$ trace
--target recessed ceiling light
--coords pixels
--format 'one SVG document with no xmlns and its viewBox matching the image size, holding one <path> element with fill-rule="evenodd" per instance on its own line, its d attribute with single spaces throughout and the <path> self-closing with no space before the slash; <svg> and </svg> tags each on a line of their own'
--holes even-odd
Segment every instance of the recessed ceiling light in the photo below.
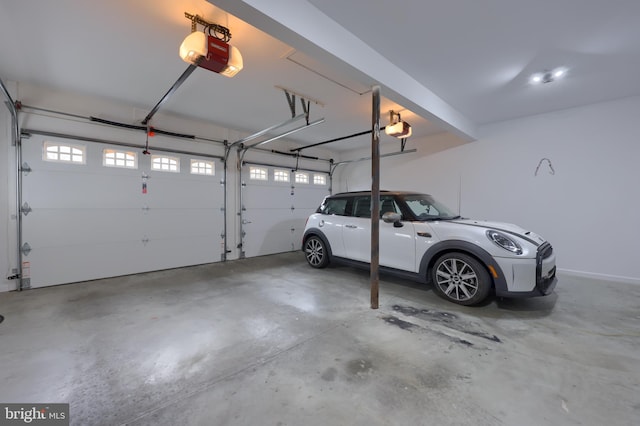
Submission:
<svg viewBox="0 0 640 426">
<path fill-rule="evenodd" d="M 531 84 L 550 83 L 558 79 L 565 77 L 567 73 L 567 67 L 558 67 L 550 71 L 546 70 L 532 75 L 529 80 Z"/>
</svg>

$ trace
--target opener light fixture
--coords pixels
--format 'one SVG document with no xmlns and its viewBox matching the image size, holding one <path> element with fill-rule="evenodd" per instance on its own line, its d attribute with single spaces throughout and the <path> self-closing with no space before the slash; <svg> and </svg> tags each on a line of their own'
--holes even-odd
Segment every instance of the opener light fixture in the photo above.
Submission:
<svg viewBox="0 0 640 426">
<path fill-rule="evenodd" d="M 529 80 L 531 84 L 550 83 L 558 79 L 560 79 L 566 76 L 568 70 L 564 67 L 559 67 L 550 71 L 546 70 L 542 72 L 536 73 L 531 76 Z"/>
<path fill-rule="evenodd" d="M 230 41 L 231 35 L 228 29 L 219 25 L 210 23 L 197 16 L 190 15 L 185 13 L 188 18 L 192 19 L 192 32 L 185 38 L 180 47 L 179 52 L 180 57 L 186 62 L 212 71 L 228 77 L 232 77 L 238 73 L 243 67 L 243 60 L 239 50 L 228 43 Z M 201 32 L 195 30 L 196 22 L 205 25 L 205 30 Z"/>
<path fill-rule="evenodd" d="M 412 132 L 411 125 L 401 119 L 400 113 L 390 110 L 390 123 L 385 128 L 385 132 L 387 135 L 403 139 L 411 136 Z"/>
</svg>

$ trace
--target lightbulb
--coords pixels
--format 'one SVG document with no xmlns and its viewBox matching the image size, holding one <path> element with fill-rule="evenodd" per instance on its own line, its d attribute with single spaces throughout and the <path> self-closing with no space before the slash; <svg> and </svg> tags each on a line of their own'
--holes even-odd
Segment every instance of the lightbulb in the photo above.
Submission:
<svg viewBox="0 0 640 426">
<path fill-rule="evenodd" d="M 565 75 L 567 70 L 564 68 L 556 68 L 553 72 L 553 76 L 556 78 L 560 78 L 564 76 Z"/>
<path fill-rule="evenodd" d="M 543 75 L 539 73 L 538 73 L 531 76 L 530 81 L 532 84 L 536 84 L 541 83 L 543 79 Z"/>
</svg>

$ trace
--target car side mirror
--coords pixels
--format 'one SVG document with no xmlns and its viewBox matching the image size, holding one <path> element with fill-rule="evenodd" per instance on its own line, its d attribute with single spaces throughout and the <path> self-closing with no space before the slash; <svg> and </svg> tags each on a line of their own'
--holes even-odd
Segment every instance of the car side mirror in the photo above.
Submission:
<svg viewBox="0 0 640 426">
<path fill-rule="evenodd" d="M 402 216 L 401 214 L 393 212 L 385 212 L 382 216 L 382 220 L 386 223 L 393 223 L 394 227 L 401 227 L 403 226 L 401 222 Z"/>
</svg>

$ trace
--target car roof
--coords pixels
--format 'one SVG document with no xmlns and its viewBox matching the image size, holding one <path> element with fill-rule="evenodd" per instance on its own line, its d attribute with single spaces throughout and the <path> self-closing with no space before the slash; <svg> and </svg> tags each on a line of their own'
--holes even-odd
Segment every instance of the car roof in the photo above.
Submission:
<svg viewBox="0 0 640 426">
<path fill-rule="evenodd" d="M 351 192 L 344 192 L 331 195 L 329 197 L 333 198 L 336 197 L 360 196 L 366 196 L 371 195 L 371 191 L 355 191 Z M 421 194 L 421 193 L 410 191 L 398 191 L 380 190 L 380 194 L 387 195 L 412 195 Z"/>
</svg>

